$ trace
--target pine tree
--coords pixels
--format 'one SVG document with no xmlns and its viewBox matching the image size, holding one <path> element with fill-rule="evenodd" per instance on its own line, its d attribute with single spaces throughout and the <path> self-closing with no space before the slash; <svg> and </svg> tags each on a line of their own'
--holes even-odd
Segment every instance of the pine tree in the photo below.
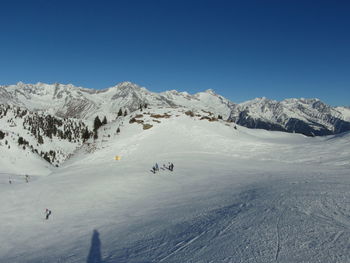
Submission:
<svg viewBox="0 0 350 263">
<path fill-rule="evenodd" d="M 120 128 L 118 127 L 116 132 L 117 132 L 118 135 L 120 132 Z"/>
<path fill-rule="evenodd" d="M 127 116 L 127 110 L 125 110 L 124 115 L 125 116 Z"/>
<path fill-rule="evenodd" d="M 23 137 L 19 137 L 18 140 L 18 144 L 20 145 L 24 144 L 24 140 Z"/>
<path fill-rule="evenodd" d="M 86 127 L 82 134 L 82 138 L 84 142 L 90 138 L 90 134 L 87 127 Z"/>
<path fill-rule="evenodd" d="M 5 133 L 0 130 L 0 140 L 1 140 L 5 137 Z"/>
<path fill-rule="evenodd" d="M 118 117 L 122 116 L 123 114 L 122 109 L 120 109 L 118 113 Z"/>
<path fill-rule="evenodd" d="M 47 152 L 46 152 L 43 157 L 47 162 L 51 163 L 51 161 Z"/>
<path fill-rule="evenodd" d="M 102 122 L 100 120 L 98 116 L 97 115 L 94 121 L 94 131 L 96 131 L 102 126 Z"/>
<path fill-rule="evenodd" d="M 43 138 L 39 133 L 38 136 L 38 142 L 39 144 L 43 144 L 44 143 Z"/>
</svg>

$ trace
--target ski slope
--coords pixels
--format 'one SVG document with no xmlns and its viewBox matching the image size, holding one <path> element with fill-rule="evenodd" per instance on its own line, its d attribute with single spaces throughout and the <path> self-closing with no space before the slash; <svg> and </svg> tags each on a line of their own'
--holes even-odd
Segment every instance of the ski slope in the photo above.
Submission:
<svg viewBox="0 0 350 263">
<path fill-rule="evenodd" d="M 252 130 L 222 121 L 209 121 L 198 116 L 193 117 L 187 116 L 182 108 L 174 109 L 163 108 L 137 112 L 123 120 L 118 120 L 99 129 L 99 139 L 84 146 L 66 163 L 45 176 L 33 174 L 27 184 L 19 174 L 15 183 L 8 184 L 8 173 L 0 171 L 0 196 L 2 204 L 0 208 L 0 262 L 172 262 L 350 262 L 348 250 L 350 235 L 350 176 L 350 133 L 335 136 L 311 138 L 297 134 Z M 149 171 L 156 162 L 160 165 L 173 161 L 175 168 L 173 172 L 165 169 L 154 174 Z M 143 114 L 136 119 L 154 126 L 144 131 L 143 125 L 135 122 L 130 124 L 128 120 L 137 114 Z M 44 219 L 45 207 L 53 211 L 48 221 Z M 171 117 L 155 118 L 151 114 L 163 115 L 165 112 Z M 121 161 L 113 160 L 116 155 L 121 156 Z M 117 135 L 115 130 L 119 127 L 121 132 Z"/>
</svg>

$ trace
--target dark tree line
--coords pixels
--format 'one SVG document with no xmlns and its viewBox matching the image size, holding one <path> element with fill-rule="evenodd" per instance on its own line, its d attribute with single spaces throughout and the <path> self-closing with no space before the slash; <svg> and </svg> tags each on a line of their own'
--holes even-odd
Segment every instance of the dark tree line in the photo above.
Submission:
<svg viewBox="0 0 350 263">
<path fill-rule="evenodd" d="M 102 121 L 101 121 L 99 117 L 100 116 L 96 116 L 94 120 L 93 131 L 93 135 L 94 139 L 97 139 L 98 137 L 98 129 L 102 126 L 107 124 L 107 119 L 105 115 Z"/>
<path fill-rule="evenodd" d="M 82 121 L 78 121 L 70 119 L 61 119 L 54 116 L 48 115 L 39 115 L 36 112 L 32 115 L 26 115 L 24 118 L 23 127 L 29 131 L 36 138 L 40 144 L 44 143 L 43 137 L 51 138 L 55 137 L 72 142 L 76 142 L 82 139 L 86 141 L 87 134 L 91 135 L 90 134 L 86 125 Z M 85 133 L 87 129 L 88 133 Z"/>
<path fill-rule="evenodd" d="M 7 115 L 7 113 L 10 108 L 10 107 L 9 105 L 5 105 L 1 104 L 0 107 L 0 118 L 1 118 Z"/>
<path fill-rule="evenodd" d="M 78 142 L 85 141 L 91 137 L 92 133 L 84 122 L 79 120 L 64 118 L 64 119 L 47 114 L 45 114 L 34 112 L 30 112 L 27 110 L 19 107 L 6 105 L 0 105 L 0 118 L 7 116 L 10 111 L 13 117 L 6 120 L 11 124 L 18 125 L 21 121 L 14 121 L 18 118 L 23 120 L 23 128 L 37 140 L 37 144 L 44 144 L 45 140 L 56 138 L 69 141 L 74 143 Z M 62 154 L 60 151 L 50 150 L 46 152 L 39 151 L 35 144 L 31 145 L 27 140 L 18 134 L 17 144 L 24 149 L 29 148 L 34 153 L 38 154 L 47 161 L 51 163 L 58 163 L 57 157 Z M 0 139 L 5 138 L 5 133 L 0 130 Z M 10 148 L 6 139 L 5 144 Z M 107 122 L 105 118 L 104 122 Z"/>
</svg>

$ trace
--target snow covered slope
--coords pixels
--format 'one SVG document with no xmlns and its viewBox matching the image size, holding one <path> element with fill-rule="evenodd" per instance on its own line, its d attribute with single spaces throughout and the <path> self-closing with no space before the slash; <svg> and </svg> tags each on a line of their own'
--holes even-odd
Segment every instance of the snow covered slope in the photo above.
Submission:
<svg viewBox="0 0 350 263">
<path fill-rule="evenodd" d="M 258 128 L 299 133 L 309 136 L 314 136 L 336 134 L 350 130 L 350 123 L 345 108 L 342 109 L 329 106 L 317 99 L 287 99 L 280 102 L 274 100 L 270 100 L 266 98 L 257 98 L 257 99 L 236 105 L 232 111 L 229 119 L 243 126 L 251 128 Z"/>
<path fill-rule="evenodd" d="M 74 119 L 63 119 L 52 116 L 46 113 L 33 113 L 21 107 L 0 105 L 0 150 L 2 166 L 2 171 L 14 171 L 26 173 L 26 171 L 38 166 L 39 171 L 41 166 L 39 163 L 45 160 L 53 165 L 58 165 L 63 162 L 73 154 L 84 142 L 83 135 L 85 131 L 89 132 L 89 128 L 82 121 Z M 52 166 L 47 163 L 45 167 Z M 22 161 L 28 159 L 32 161 Z"/>
<path fill-rule="evenodd" d="M 207 90 L 204 92 L 200 92 L 196 94 L 192 95 L 186 92 L 179 92 L 175 90 L 167 91 L 160 94 L 172 103 L 172 105 L 183 106 L 195 110 L 204 110 L 217 114 L 215 115 L 220 115 L 225 119 L 227 119 L 231 110 L 232 110 L 235 104 L 230 101 L 222 96 L 217 94 L 212 90 Z"/>
<path fill-rule="evenodd" d="M 336 111 L 337 109 L 342 115 L 344 120 L 348 121 L 349 123 L 350 121 L 350 107 L 336 107 Z"/>
<path fill-rule="evenodd" d="M 38 175 L 46 175 L 51 173 L 53 169 L 52 165 L 46 161 L 37 154 L 34 153 L 28 148 L 23 149 L 23 146 L 19 146 L 17 142 L 18 138 L 12 134 L 5 139 L 0 140 L 0 174 L 8 174 L 12 181 L 16 180 L 20 178 L 26 174 L 31 175 L 33 174 Z"/>
<path fill-rule="evenodd" d="M 0 226 L 0 262 L 174 262 L 350 262 L 348 247 L 350 236 L 350 180 L 348 173 L 350 166 L 350 134 L 322 137 L 307 137 L 302 135 L 249 129 L 221 120 L 203 111 L 189 112 L 187 108 L 158 108 L 152 107 L 119 119 L 100 128 L 98 139 L 87 143 L 71 158 L 47 177 L 32 176 L 29 183 L 19 181 L 10 185 L 7 174 L 0 174 Z M 154 175 L 150 170 L 156 161 L 162 169 Z M 49 220 L 44 219 L 44 208 L 52 209 L 52 214 Z M 173 172 L 161 166 L 173 161 L 175 168 Z M 118 154 L 121 160 L 114 160 Z"/>
</svg>

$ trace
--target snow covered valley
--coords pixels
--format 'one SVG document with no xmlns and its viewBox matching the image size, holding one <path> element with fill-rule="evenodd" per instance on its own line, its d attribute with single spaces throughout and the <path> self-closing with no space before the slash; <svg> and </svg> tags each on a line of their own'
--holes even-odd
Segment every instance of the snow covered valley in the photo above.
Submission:
<svg viewBox="0 0 350 263">
<path fill-rule="evenodd" d="M 350 133 L 324 137 L 306 137 L 302 135 L 261 130 L 251 130 L 222 120 L 210 121 L 186 114 L 179 109 L 165 109 L 154 109 L 159 116 L 169 111 L 169 116 L 161 118 L 143 113 L 142 122 L 116 121 L 100 128 L 99 139 L 84 145 L 67 161 L 59 168 L 53 167 L 48 170 L 47 163 L 37 161 L 35 173 L 28 170 L 29 183 L 25 182 L 24 174 L 9 174 L 3 171 L 14 170 L 0 167 L 0 262 L 109 262 L 131 262 L 135 263 L 166 262 L 350 262 Z M 155 175 L 150 170 L 157 161 L 161 168 Z M 162 167 L 170 161 L 176 167 L 171 171 Z M 14 165 L 30 167 L 23 158 Z M 45 208 L 52 210 L 49 220 L 45 220 Z M 154 126 L 148 129 L 143 129 L 147 123 Z M 119 126 L 121 130 L 120 134 L 114 133 Z"/>
</svg>

